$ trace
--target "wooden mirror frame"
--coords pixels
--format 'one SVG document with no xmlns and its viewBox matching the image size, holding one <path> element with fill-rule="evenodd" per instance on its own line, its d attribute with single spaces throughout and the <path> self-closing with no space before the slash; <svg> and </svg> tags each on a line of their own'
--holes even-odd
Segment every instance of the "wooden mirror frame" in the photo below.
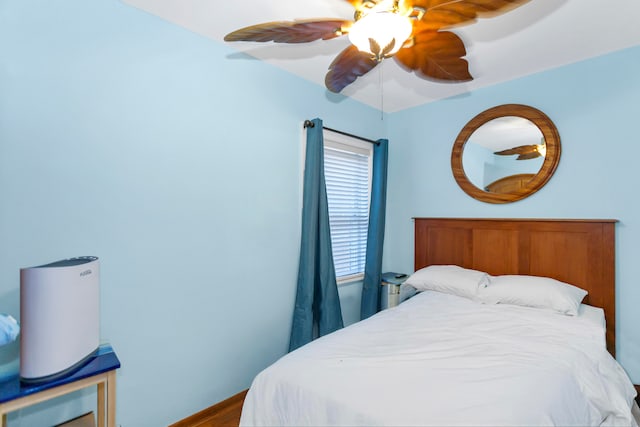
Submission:
<svg viewBox="0 0 640 427">
<path fill-rule="evenodd" d="M 561 151 L 560 137 L 557 129 L 549 117 L 539 110 L 529 106 L 517 104 L 506 104 L 491 108 L 482 112 L 469 121 L 463 128 L 457 137 L 453 146 L 451 161 L 452 172 L 457 183 L 468 195 L 480 201 L 497 204 L 514 202 L 527 197 L 536 192 L 546 184 L 556 170 L 559 162 Z M 470 181 L 464 171 L 462 160 L 464 147 L 471 135 L 481 126 L 491 120 L 506 116 L 515 116 L 527 119 L 534 123 L 540 130 L 544 136 L 546 147 L 546 156 L 540 169 L 529 182 L 520 189 L 516 191 L 505 193 L 491 193 L 477 187 Z"/>
</svg>

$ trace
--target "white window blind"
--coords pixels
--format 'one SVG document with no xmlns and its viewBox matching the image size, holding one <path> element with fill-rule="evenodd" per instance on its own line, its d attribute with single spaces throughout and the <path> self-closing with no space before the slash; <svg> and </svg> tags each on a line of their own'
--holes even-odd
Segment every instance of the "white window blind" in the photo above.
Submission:
<svg viewBox="0 0 640 427">
<path fill-rule="evenodd" d="M 338 143 L 334 138 L 328 138 L 325 132 L 325 150 L 324 154 L 325 172 L 329 211 L 333 255 L 337 279 L 343 281 L 357 278 L 362 275 L 364 271 L 369 211 L 371 163 L 372 148 L 369 144 L 358 141 L 346 141 L 342 137 Z"/>
</svg>

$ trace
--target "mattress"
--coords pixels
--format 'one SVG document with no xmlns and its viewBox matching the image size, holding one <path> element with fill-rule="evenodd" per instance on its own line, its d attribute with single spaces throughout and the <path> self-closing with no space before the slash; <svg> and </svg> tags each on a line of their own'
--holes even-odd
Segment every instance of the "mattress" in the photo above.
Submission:
<svg viewBox="0 0 640 427">
<path fill-rule="evenodd" d="M 580 426 L 593 425 L 637 425 L 631 414 L 635 390 L 623 369 L 606 350 L 604 320 L 601 310 L 583 306 L 577 316 L 567 316 L 546 310 L 507 305 L 487 305 L 461 297 L 426 290 L 393 308 L 319 339 L 288 354 L 256 376 L 247 395 L 241 417 L 240 426 L 470 426 L 519 426 L 542 425 Z"/>
</svg>

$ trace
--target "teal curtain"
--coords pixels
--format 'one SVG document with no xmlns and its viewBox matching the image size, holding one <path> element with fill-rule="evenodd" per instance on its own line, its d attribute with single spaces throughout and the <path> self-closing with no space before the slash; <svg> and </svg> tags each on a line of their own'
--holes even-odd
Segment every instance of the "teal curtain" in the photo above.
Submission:
<svg viewBox="0 0 640 427">
<path fill-rule="evenodd" d="M 368 318 L 380 310 L 380 294 L 382 270 L 382 261 L 385 225 L 387 175 L 388 151 L 388 140 L 380 139 L 374 147 L 372 183 L 366 255 L 364 278 L 361 303 L 361 319 Z"/>
<path fill-rule="evenodd" d="M 324 172 L 324 156 L 323 127 L 321 119 L 314 119 L 307 126 L 307 133 L 304 179 L 301 243 L 296 297 L 290 341 L 290 352 L 310 342 L 316 337 L 325 335 L 343 327 L 343 322 L 336 280 L 331 243 L 328 206 Z"/>
</svg>

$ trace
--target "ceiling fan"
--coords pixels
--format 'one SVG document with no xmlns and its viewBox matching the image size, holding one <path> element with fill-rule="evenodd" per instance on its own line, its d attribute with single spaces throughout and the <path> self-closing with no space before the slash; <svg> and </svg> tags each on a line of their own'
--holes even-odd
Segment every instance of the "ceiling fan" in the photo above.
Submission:
<svg viewBox="0 0 640 427">
<path fill-rule="evenodd" d="M 243 41 L 289 43 L 306 43 L 322 39 L 329 40 L 347 34 L 352 44 L 341 52 L 330 65 L 325 80 L 326 87 L 331 91 L 337 93 L 374 68 L 385 58 L 393 57 L 406 70 L 426 79 L 442 82 L 462 82 L 472 80 L 467 61 L 463 58 L 467 53 L 462 39 L 454 33 L 442 29 L 473 23 L 479 18 L 488 18 L 503 14 L 530 0 L 346 0 L 355 7 L 354 20 L 334 19 L 316 19 L 270 22 L 242 28 L 226 35 L 224 41 Z"/>
<path fill-rule="evenodd" d="M 543 142 L 542 144 L 523 145 L 499 151 L 494 152 L 495 155 L 500 155 L 504 156 L 513 155 L 518 155 L 517 160 L 526 160 L 533 159 L 539 157 L 544 157 L 546 154 L 546 147 Z"/>
</svg>

